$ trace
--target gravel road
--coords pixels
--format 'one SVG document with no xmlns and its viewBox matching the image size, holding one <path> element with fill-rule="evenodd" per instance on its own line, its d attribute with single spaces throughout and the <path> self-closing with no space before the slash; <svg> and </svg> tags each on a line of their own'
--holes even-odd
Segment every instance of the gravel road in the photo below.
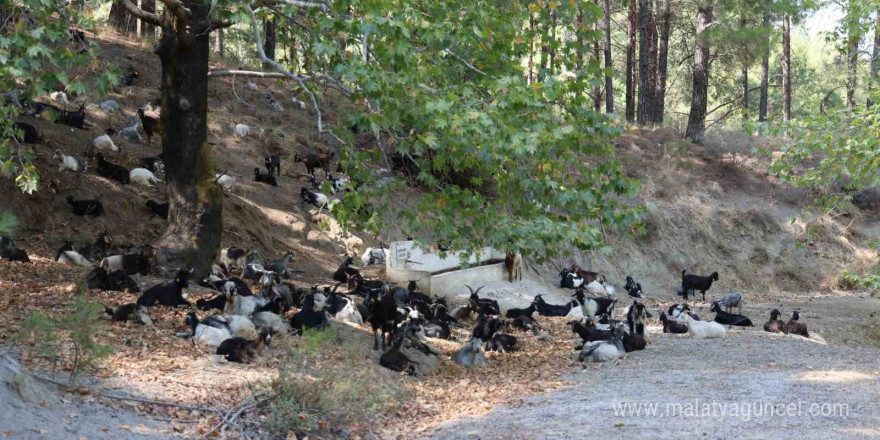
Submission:
<svg viewBox="0 0 880 440">
<path fill-rule="evenodd" d="M 796 337 L 770 334 L 756 329 L 730 331 L 722 340 L 699 340 L 684 336 L 655 333 L 646 351 L 632 353 L 616 364 L 593 365 L 570 376 L 576 385 L 542 396 L 527 398 L 520 405 L 499 407 L 483 417 L 452 421 L 442 425 L 432 434 L 434 439 L 562 439 L 567 438 L 644 439 L 695 438 L 705 439 L 798 438 L 875 438 L 880 436 L 880 349 L 826 345 Z M 629 406 L 634 411 L 642 409 L 638 415 L 618 406 L 627 404 L 656 404 L 656 415 L 645 415 L 647 406 Z"/>
</svg>

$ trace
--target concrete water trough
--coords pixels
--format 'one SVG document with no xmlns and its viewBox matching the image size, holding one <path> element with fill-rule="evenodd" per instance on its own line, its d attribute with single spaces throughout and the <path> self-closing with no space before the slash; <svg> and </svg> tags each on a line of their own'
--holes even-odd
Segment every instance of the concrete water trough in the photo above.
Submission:
<svg viewBox="0 0 880 440">
<path fill-rule="evenodd" d="M 466 284 L 474 288 L 490 282 L 501 281 L 507 279 L 504 265 L 505 253 L 490 247 L 483 247 L 479 253 L 469 256 L 467 268 L 463 268 L 461 257 L 462 252 L 456 251 L 447 252 L 445 258 L 441 258 L 437 252 L 424 252 L 411 241 L 392 242 L 389 249 L 390 254 L 386 264 L 386 276 L 389 281 L 405 284 L 410 281 L 416 281 L 420 291 L 429 295 L 444 297 L 456 290 L 460 290 Z"/>
</svg>

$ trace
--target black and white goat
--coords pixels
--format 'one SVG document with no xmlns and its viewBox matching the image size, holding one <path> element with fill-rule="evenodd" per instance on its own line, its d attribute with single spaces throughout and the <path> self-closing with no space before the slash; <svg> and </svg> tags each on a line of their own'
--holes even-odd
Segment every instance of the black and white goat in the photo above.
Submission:
<svg viewBox="0 0 880 440">
<path fill-rule="evenodd" d="M 265 156 L 265 160 L 264 163 L 269 175 L 273 175 L 273 170 L 276 175 L 280 178 L 280 171 L 281 161 L 280 156 L 276 155 L 270 156 Z"/>
<path fill-rule="evenodd" d="M 223 340 L 216 350 L 216 354 L 223 356 L 230 362 L 245 363 L 249 363 L 257 360 L 271 340 L 271 332 L 264 330 L 260 332 L 257 339 L 252 341 L 241 337 L 235 337 Z"/>
<path fill-rule="evenodd" d="M 322 329 L 330 326 L 327 314 L 324 310 L 326 303 L 326 297 L 320 293 L 315 293 L 305 300 L 302 309 L 291 318 L 290 325 L 292 329 L 301 331 L 311 329 Z"/>
<path fill-rule="evenodd" d="M 95 267 L 87 276 L 87 287 L 90 289 L 98 289 L 106 291 L 114 291 L 134 293 L 139 293 L 140 289 L 138 285 L 132 278 L 128 276 L 124 270 L 118 270 L 110 272 L 100 267 Z"/>
<path fill-rule="evenodd" d="M 640 283 L 636 283 L 632 277 L 633 276 L 626 276 L 626 283 L 624 288 L 629 296 L 637 298 L 643 298 L 644 294 Z"/>
<path fill-rule="evenodd" d="M 465 286 L 470 291 L 469 304 L 482 315 L 501 315 L 500 307 L 497 301 L 493 299 L 481 298 L 478 295 L 479 291 L 486 286 L 481 286 L 475 290 L 466 284 Z"/>
<path fill-rule="evenodd" d="M 687 326 L 667 317 L 666 312 L 661 312 L 659 319 L 663 326 L 663 333 L 679 334 L 683 334 L 688 332 Z"/>
<path fill-rule="evenodd" d="M 789 320 L 785 327 L 785 333 L 790 334 L 794 334 L 802 336 L 807 338 L 811 338 L 810 337 L 806 324 L 799 322 L 800 315 L 797 311 L 793 311 Z"/>
<path fill-rule="evenodd" d="M 113 321 L 119 322 L 124 321 L 137 322 L 141 324 L 148 325 L 152 324 L 152 320 L 149 316 L 145 307 L 134 303 L 128 303 L 115 308 L 105 308 L 105 315 Z"/>
<path fill-rule="evenodd" d="M 173 281 L 158 284 L 151 287 L 144 291 L 137 301 L 138 304 L 148 307 L 158 305 L 172 306 L 187 305 L 191 304 L 187 300 L 183 298 L 183 289 L 188 288 L 189 274 L 189 270 L 179 270 Z"/>
<path fill-rule="evenodd" d="M 604 314 L 611 315 L 614 307 L 618 300 L 605 297 L 586 297 L 583 289 L 577 289 L 573 296 L 578 305 L 580 306 L 583 318 L 589 318 L 595 316 L 599 316 Z"/>
<path fill-rule="evenodd" d="M 254 178 L 255 182 L 260 182 L 272 186 L 277 187 L 278 185 L 275 177 L 270 174 L 261 174 L 260 168 L 254 168 Z"/>
<path fill-rule="evenodd" d="M 627 315 L 627 323 L 630 334 L 635 334 L 645 338 L 647 328 L 646 319 L 647 321 L 647 312 L 643 304 L 634 300 L 632 305 L 629 308 Z"/>
<path fill-rule="evenodd" d="M 753 326 L 753 325 L 749 318 L 744 315 L 738 314 L 733 314 L 723 311 L 720 305 L 720 302 L 717 301 L 711 304 L 710 311 L 717 313 L 713 321 L 723 324 L 734 326 Z"/>
</svg>

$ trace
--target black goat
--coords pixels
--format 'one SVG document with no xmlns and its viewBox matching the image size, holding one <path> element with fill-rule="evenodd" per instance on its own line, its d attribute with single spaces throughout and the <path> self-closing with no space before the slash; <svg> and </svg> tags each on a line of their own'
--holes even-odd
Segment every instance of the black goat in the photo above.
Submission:
<svg viewBox="0 0 880 440">
<path fill-rule="evenodd" d="M 799 318 L 799 314 L 797 311 L 793 311 L 790 319 L 785 327 L 785 333 L 790 334 L 794 334 L 802 336 L 810 339 L 806 324 L 798 322 Z"/>
<path fill-rule="evenodd" d="M 627 352 L 642 350 L 646 347 L 646 341 L 643 335 L 636 334 L 630 333 L 624 333 L 623 338 L 623 342 L 624 350 Z"/>
<path fill-rule="evenodd" d="M 75 200 L 73 196 L 70 195 L 66 197 L 66 201 L 72 208 L 74 214 L 80 216 L 93 216 L 97 217 L 105 213 L 104 208 L 101 202 L 97 200 Z"/>
<path fill-rule="evenodd" d="M 486 350 L 488 351 L 509 352 L 517 350 L 517 338 L 509 334 L 496 333 L 490 340 L 486 342 Z"/>
<path fill-rule="evenodd" d="M 85 107 L 81 105 L 77 111 L 71 111 L 61 110 L 61 114 L 58 114 L 54 122 L 58 124 L 68 125 L 68 126 L 84 130 L 86 130 L 92 125 L 85 121 L 86 115 Z"/>
<path fill-rule="evenodd" d="M 304 299 L 302 309 L 293 316 L 290 321 L 291 328 L 295 330 L 322 329 L 331 326 L 324 308 L 326 302 L 326 298 L 323 294 L 317 293 L 313 293 Z"/>
<path fill-rule="evenodd" d="M 485 315 L 480 315 L 472 332 L 472 338 L 479 339 L 482 341 L 488 341 L 504 326 L 504 322 L 500 319 L 496 317 L 492 317 Z"/>
<path fill-rule="evenodd" d="M 198 299 L 196 302 L 196 306 L 199 310 L 206 311 L 214 309 L 219 310 L 224 310 L 227 300 L 227 296 L 224 294 L 220 294 L 208 299 Z"/>
<path fill-rule="evenodd" d="M 314 175 L 315 168 L 320 168 L 329 173 L 329 167 L 330 163 L 336 152 L 332 152 L 327 155 L 320 156 L 315 154 L 308 154 L 304 157 L 299 156 L 299 154 L 295 154 L 294 159 L 294 163 L 299 162 L 303 162 L 305 165 L 309 175 Z"/>
<path fill-rule="evenodd" d="M 394 333 L 393 340 L 389 349 L 381 355 L 379 361 L 380 365 L 393 371 L 404 372 L 410 375 L 415 375 L 415 368 L 412 361 L 402 351 L 404 342 L 407 339 L 406 332 L 415 333 L 421 330 L 418 323 L 414 321 L 410 321 L 400 330 Z"/>
<path fill-rule="evenodd" d="M 24 262 L 31 262 L 27 254 L 24 250 L 15 247 L 15 246 L 11 239 L 5 236 L 0 236 L 0 260 L 4 260 Z"/>
<path fill-rule="evenodd" d="M 169 203 L 164 203 L 160 204 L 152 200 L 148 200 L 145 205 L 151 212 L 152 216 L 159 217 L 164 219 L 168 219 L 169 213 Z"/>
<path fill-rule="evenodd" d="M 778 309 L 773 309 L 771 312 L 771 316 L 767 323 L 765 323 L 764 327 L 764 331 L 776 333 L 782 332 L 786 329 L 784 321 L 778 319 L 781 313 Z"/>
<path fill-rule="evenodd" d="M 732 314 L 724 311 L 718 301 L 712 303 L 710 310 L 711 311 L 716 313 L 714 321 L 723 324 L 734 326 L 753 326 L 753 325 L 749 318 L 744 315 L 738 314 Z"/>
<path fill-rule="evenodd" d="M 478 293 L 485 286 L 481 286 L 475 290 L 470 287 L 471 286 L 466 285 L 471 294 L 469 300 L 470 305 L 481 314 L 486 315 L 500 315 L 500 306 L 496 300 L 483 298 L 479 298 Z M 483 339 L 485 342 L 487 339 Z"/>
<path fill-rule="evenodd" d="M 531 328 L 537 327 L 537 322 L 528 315 L 521 315 L 510 321 L 510 325 L 515 328 L 519 329 L 523 331 L 529 331 L 533 329 Z"/>
<path fill-rule="evenodd" d="M 526 316 L 531 317 L 534 312 L 536 311 L 537 307 L 536 302 L 533 301 L 527 308 L 521 309 L 518 308 L 508 309 L 505 314 L 505 318 L 517 318 L 521 316 Z"/>
<path fill-rule="evenodd" d="M 254 168 L 254 180 L 257 182 L 265 183 L 265 184 L 277 187 L 278 185 L 275 177 L 270 174 L 261 174 L 260 168 Z"/>
<path fill-rule="evenodd" d="M 682 334 L 687 333 L 688 331 L 687 325 L 679 323 L 676 320 L 668 318 L 665 312 L 661 312 L 659 320 L 660 320 L 663 326 L 663 333 Z"/>
<path fill-rule="evenodd" d="M 369 310 L 369 321 L 373 330 L 374 336 L 374 350 L 379 350 L 379 342 L 378 335 L 380 328 L 382 333 L 382 348 L 385 349 L 387 336 L 392 334 L 396 327 L 397 319 L 397 303 L 395 300 L 393 292 L 386 286 L 384 291 L 380 296 L 378 292 L 374 292 L 367 298 Z"/>
<path fill-rule="evenodd" d="M 426 336 L 428 337 L 442 339 L 451 339 L 451 330 L 449 325 L 443 319 L 435 317 L 435 318 L 424 324 L 422 327 Z"/>
<path fill-rule="evenodd" d="M 631 305 L 627 314 L 627 323 L 630 334 L 635 334 L 644 337 L 646 325 L 646 313 L 644 305 L 634 300 L 632 305 Z"/>
<path fill-rule="evenodd" d="M 565 305 L 553 305 L 545 302 L 542 295 L 537 295 L 534 300 L 538 312 L 540 316 L 546 316 L 550 317 L 559 316 L 566 316 L 572 308 L 578 305 L 577 301 L 573 300 Z"/>
<path fill-rule="evenodd" d="M 352 278 L 360 278 L 361 276 L 360 272 L 356 268 L 350 267 L 353 262 L 353 256 L 346 256 L 346 257 L 337 269 L 332 275 L 332 279 L 339 282 L 350 283 L 350 287 L 356 286 L 356 283 L 352 281 Z"/>
<path fill-rule="evenodd" d="M 643 292 L 640 283 L 636 283 L 632 277 L 633 276 L 626 276 L 626 283 L 624 287 L 627 292 L 629 296 L 637 298 L 643 298 Z"/>
<path fill-rule="evenodd" d="M 239 337 L 234 337 L 223 341 L 218 347 L 216 353 L 218 355 L 224 356 L 228 361 L 240 363 L 249 363 L 257 359 L 262 353 L 265 347 L 268 346 L 271 340 L 271 334 L 268 330 L 264 329 L 260 333 L 256 341 L 252 341 Z"/>
<path fill-rule="evenodd" d="M 180 270 L 173 281 L 159 284 L 149 288 L 138 298 L 137 303 L 148 307 L 157 305 L 174 306 L 191 304 L 182 297 L 182 289 L 188 288 L 189 270 Z"/>
<path fill-rule="evenodd" d="M 589 342 L 603 340 L 609 340 L 612 336 L 612 332 L 609 330 L 598 330 L 591 324 L 585 325 L 578 321 L 570 321 L 569 324 L 571 331 L 579 336 L 583 342 Z"/>
<path fill-rule="evenodd" d="M 13 138 L 17 140 L 18 142 L 28 144 L 39 142 L 40 138 L 37 129 L 33 125 L 21 122 L 15 122 L 14 127 L 17 131 L 21 132 L 21 135 L 13 135 Z"/>
<path fill-rule="evenodd" d="M 118 270 L 108 273 L 104 268 L 98 267 L 92 270 L 87 276 L 87 287 L 91 289 L 98 289 L 106 291 L 114 291 L 134 293 L 139 293 L 140 289 L 138 285 L 132 278 L 128 276 L 124 270 Z"/>
<path fill-rule="evenodd" d="M 120 83 L 124 86 L 130 87 L 134 85 L 139 79 L 139 74 L 132 65 L 129 65 L 127 69 L 126 74 L 121 78 Z"/>
<path fill-rule="evenodd" d="M 269 175 L 273 175 L 273 169 L 280 178 L 280 172 L 281 160 L 279 155 L 275 155 L 271 156 L 265 156 L 265 166 L 267 169 Z"/>
<path fill-rule="evenodd" d="M 129 170 L 123 166 L 106 161 L 105 156 L 101 153 L 97 153 L 96 157 L 97 161 L 97 166 L 96 171 L 100 176 L 111 179 L 123 184 L 130 184 L 130 170 Z"/>
<path fill-rule="evenodd" d="M 164 163 L 162 159 L 162 154 L 155 156 L 151 157 L 147 157 L 139 159 L 139 164 L 144 168 L 154 173 L 164 172 Z"/>
<path fill-rule="evenodd" d="M 700 276 L 686 273 L 686 270 L 682 270 L 682 283 L 681 287 L 683 291 L 683 297 L 685 301 L 687 301 L 689 292 L 692 290 L 696 290 L 701 292 L 703 301 L 705 302 L 705 297 L 706 291 L 710 289 L 713 281 L 719 281 L 719 275 L 717 271 L 707 276 Z"/>
</svg>

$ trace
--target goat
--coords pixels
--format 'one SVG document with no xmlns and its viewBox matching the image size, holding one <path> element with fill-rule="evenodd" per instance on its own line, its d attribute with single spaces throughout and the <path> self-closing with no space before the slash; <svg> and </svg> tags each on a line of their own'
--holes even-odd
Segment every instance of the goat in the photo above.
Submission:
<svg viewBox="0 0 880 440">
<path fill-rule="evenodd" d="M 106 161 L 102 153 L 98 153 L 96 156 L 97 164 L 96 170 L 99 175 L 116 181 L 122 184 L 128 184 L 131 182 L 130 171 L 123 166 Z"/>
<path fill-rule="evenodd" d="M 247 125 L 240 123 L 236 124 L 230 124 L 230 128 L 231 128 L 235 137 L 241 138 L 249 135 L 249 128 Z"/>
<path fill-rule="evenodd" d="M 477 338 L 473 338 L 450 357 L 455 362 L 468 368 L 479 367 L 485 367 L 489 365 L 480 347 L 483 345 L 483 341 Z"/>
<path fill-rule="evenodd" d="M 91 126 L 85 119 L 87 117 L 85 107 L 81 105 L 77 111 L 71 111 L 61 110 L 54 121 L 55 123 L 60 124 L 67 125 L 71 127 L 86 130 Z"/>
<path fill-rule="evenodd" d="M 254 181 L 266 184 L 272 186 L 277 187 L 278 185 L 275 177 L 270 174 L 261 174 L 260 168 L 254 168 Z"/>
<path fill-rule="evenodd" d="M 53 156 L 53 159 L 61 159 L 61 164 L 59 168 L 59 171 L 67 170 L 79 173 L 83 173 L 87 171 L 88 164 L 86 158 L 79 156 L 69 156 L 64 154 L 60 149 L 56 149 Z"/>
<path fill-rule="evenodd" d="M 578 361 L 581 362 L 588 360 L 592 362 L 606 362 L 615 360 L 625 355 L 626 351 L 623 345 L 623 330 L 619 327 L 612 327 L 611 332 L 611 338 L 608 340 L 597 341 L 585 343 L 578 357 Z"/>
<path fill-rule="evenodd" d="M 689 306 L 686 304 L 674 304 L 669 307 L 668 311 L 669 315 L 673 318 L 677 318 L 679 314 L 685 312 L 695 320 L 700 321 L 699 316 L 691 312 Z"/>
<path fill-rule="evenodd" d="M 280 177 L 280 171 L 281 161 L 280 156 L 276 155 L 271 156 L 265 156 L 265 166 L 267 169 L 269 175 L 272 175 L 274 169 L 276 174 Z"/>
<path fill-rule="evenodd" d="M 151 269 L 152 263 L 152 253 L 153 249 L 148 245 L 144 245 L 137 253 L 128 253 L 120 255 L 114 255 L 106 257 L 99 262 L 100 267 L 110 272 L 123 269 L 126 274 L 132 275 L 137 273 L 143 276 L 147 275 Z"/>
<path fill-rule="evenodd" d="M 597 272 L 587 271 L 583 270 L 577 265 L 572 265 L 570 271 L 574 273 L 578 278 L 584 279 L 584 282 L 588 284 L 594 281 L 601 283 L 605 281 L 605 277 Z"/>
<path fill-rule="evenodd" d="M 565 316 L 570 312 L 572 308 L 578 305 L 577 301 L 573 300 L 564 305 L 554 305 L 546 303 L 541 295 L 537 295 L 534 300 L 538 312 L 540 316 L 547 316 L 551 317 L 556 316 Z"/>
<path fill-rule="evenodd" d="M 117 270 L 109 273 L 104 268 L 96 267 L 87 276 L 87 287 L 90 289 L 98 289 L 106 291 L 114 291 L 134 293 L 140 293 L 140 288 L 136 282 L 126 274 L 124 270 Z"/>
<path fill-rule="evenodd" d="M 504 326 L 504 322 L 500 319 L 496 317 L 492 317 L 481 314 L 476 323 L 471 335 L 472 338 L 484 341 L 488 341 Z"/>
<path fill-rule="evenodd" d="M 466 285 L 465 286 L 470 292 L 469 302 L 475 310 L 479 310 L 480 314 L 489 315 L 501 315 L 500 307 L 497 301 L 492 299 L 479 298 L 478 293 L 485 286 L 481 286 L 474 291 L 470 286 Z M 488 338 L 483 338 L 483 340 L 488 340 Z"/>
<path fill-rule="evenodd" d="M 104 150 L 104 149 L 109 150 L 114 152 L 118 152 L 119 148 L 115 144 L 109 134 L 102 134 L 94 139 L 92 143 L 93 149 Z"/>
<path fill-rule="evenodd" d="M 281 257 L 277 259 L 271 261 L 265 264 L 264 267 L 265 270 L 269 271 L 286 276 L 287 272 L 287 266 L 295 257 L 292 251 L 288 251 Z"/>
<path fill-rule="evenodd" d="M 95 243 L 77 247 L 77 251 L 83 256 L 91 261 L 100 261 L 107 255 L 107 247 L 112 241 L 112 239 L 107 232 L 102 232 L 98 234 Z"/>
<path fill-rule="evenodd" d="M 696 321 L 688 313 L 680 313 L 675 320 L 679 323 L 686 325 L 691 336 L 695 338 L 718 338 L 723 337 L 726 331 L 723 325 L 719 323 L 711 321 Z"/>
<path fill-rule="evenodd" d="M 244 264 L 244 259 L 248 253 L 247 249 L 232 247 L 220 250 L 220 262 L 226 266 L 232 268 L 232 267 L 241 268 Z"/>
<path fill-rule="evenodd" d="M 17 248 L 9 237 L 4 236 L 0 236 L 0 260 L 16 261 L 21 262 L 31 262 L 27 254 L 24 250 Z"/>
<path fill-rule="evenodd" d="M 505 256 L 505 268 L 508 274 L 508 278 L 511 283 L 515 280 L 514 279 L 522 280 L 522 275 L 523 263 L 522 256 L 518 253 L 508 250 Z"/>
<path fill-rule="evenodd" d="M 140 133 L 138 129 L 139 123 L 137 117 L 129 117 L 127 121 L 131 124 L 125 127 L 120 130 L 120 134 L 123 138 L 131 140 L 135 140 L 139 142 L 143 142 L 143 138 Z"/>
<path fill-rule="evenodd" d="M 69 104 L 69 101 L 67 96 L 65 92 L 61 91 L 58 91 L 54 92 L 50 92 L 49 97 L 53 100 L 62 104 Z"/>
<path fill-rule="evenodd" d="M 644 336 L 642 335 L 631 333 L 624 333 L 622 340 L 625 352 L 629 352 L 642 350 L 647 346 L 647 342 Z"/>
<path fill-rule="evenodd" d="M 126 321 L 137 322 L 141 324 L 148 325 L 152 324 L 152 320 L 149 316 L 145 307 L 134 303 L 128 303 L 115 308 L 105 308 L 104 314 L 114 321 Z"/>
<path fill-rule="evenodd" d="M 227 296 L 224 294 L 219 294 L 212 298 L 208 299 L 198 299 L 196 302 L 196 307 L 200 310 L 204 311 L 213 310 L 224 310 L 226 305 L 227 300 Z"/>
<path fill-rule="evenodd" d="M 637 298 L 643 298 L 643 292 L 640 283 L 636 283 L 632 277 L 633 276 L 626 276 L 626 283 L 624 288 L 629 296 Z"/>
<path fill-rule="evenodd" d="M 798 322 L 800 316 L 797 311 L 793 311 L 789 320 L 785 327 L 785 334 L 794 334 L 802 336 L 810 339 L 806 324 Z"/>
<path fill-rule="evenodd" d="M 115 101 L 111 99 L 108 99 L 98 104 L 98 107 L 102 110 L 109 113 L 121 112 L 121 108 L 119 104 Z"/>
<path fill-rule="evenodd" d="M 360 272 L 356 268 L 350 267 L 353 262 L 353 256 L 347 255 L 343 261 L 337 269 L 333 274 L 332 279 L 336 281 L 348 283 L 352 278 L 357 278 L 361 277 Z"/>
<path fill-rule="evenodd" d="M 508 309 L 505 314 L 505 318 L 517 318 L 521 316 L 526 316 L 530 317 L 536 311 L 537 305 L 534 300 L 527 308 L 522 309 L 516 308 Z"/>
<path fill-rule="evenodd" d="M 663 333 L 682 334 L 687 333 L 688 329 L 686 325 L 677 322 L 668 318 L 665 312 L 661 312 L 659 319 L 663 326 Z"/>
<path fill-rule="evenodd" d="M 537 322 L 532 318 L 528 315 L 520 315 L 510 321 L 509 322 L 512 327 L 524 331 L 528 331 L 537 326 Z"/>
<path fill-rule="evenodd" d="M 71 242 L 67 242 L 57 251 L 55 261 L 66 264 L 71 264 L 83 267 L 91 267 L 91 262 L 78 252 L 74 250 Z"/>
<path fill-rule="evenodd" d="M 97 200 L 75 200 L 73 196 L 69 194 L 66 198 L 67 204 L 71 206 L 74 214 L 80 216 L 92 216 L 96 217 L 105 213 L 104 208 L 101 202 Z"/>
<path fill-rule="evenodd" d="M 162 125 L 161 118 L 155 118 L 146 114 L 143 108 L 137 110 L 137 114 L 144 128 L 144 132 L 148 143 L 151 147 L 153 135 L 158 133 L 161 139 Z"/>
<path fill-rule="evenodd" d="M 151 217 L 159 217 L 167 220 L 169 215 L 169 203 L 164 203 L 160 204 L 152 200 L 148 200 L 145 205 L 151 212 Z"/>
<path fill-rule="evenodd" d="M 348 179 L 343 177 L 337 178 L 333 177 L 332 173 L 328 172 L 327 171 L 326 180 L 332 183 L 330 187 L 332 195 L 343 191 L 346 189 L 348 183 Z"/>
<path fill-rule="evenodd" d="M 607 283 L 596 281 L 592 281 L 587 284 L 586 288 L 589 293 L 605 297 L 611 297 L 613 294 L 613 287 L 610 292 L 609 292 Z"/>
<path fill-rule="evenodd" d="M 713 281 L 719 281 L 719 275 L 717 271 L 705 277 L 686 273 L 686 270 L 682 270 L 682 285 L 683 295 L 685 302 L 688 298 L 688 293 L 692 290 L 697 290 L 701 292 L 703 301 L 705 302 L 705 292 L 710 289 Z"/>
<path fill-rule="evenodd" d="M 291 318 L 290 323 L 291 328 L 296 330 L 317 329 L 321 329 L 330 326 L 330 324 L 324 309 L 326 302 L 326 297 L 320 293 L 310 294 L 311 298 L 304 301 L 303 308 Z"/>
<path fill-rule="evenodd" d="M 764 326 L 764 330 L 768 332 L 778 333 L 782 332 L 786 329 L 784 321 L 778 319 L 781 313 L 778 309 L 773 309 L 771 312 L 770 318 Z"/>
<path fill-rule="evenodd" d="M 216 354 L 223 356 L 230 362 L 245 363 L 249 363 L 257 359 L 262 353 L 265 347 L 268 346 L 271 340 L 271 334 L 267 331 L 261 331 L 258 338 L 254 342 L 241 337 L 234 337 L 223 341 L 216 350 Z"/>
<path fill-rule="evenodd" d="M 421 331 L 420 325 L 414 321 L 410 321 L 404 328 L 398 331 L 393 335 L 393 339 L 388 350 L 381 355 L 379 361 L 380 365 L 393 371 L 401 372 L 405 371 L 410 375 L 414 375 L 416 371 L 412 361 L 402 350 L 408 332 L 415 333 Z M 383 342 L 383 350 L 384 348 L 384 340 Z"/>
<path fill-rule="evenodd" d="M 389 254 L 389 250 L 384 248 L 367 248 L 360 258 L 364 266 L 367 266 L 375 264 L 385 264 L 388 258 Z"/>
<path fill-rule="evenodd" d="M 238 179 L 236 177 L 225 174 L 216 174 L 216 181 L 224 191 L 231 191 L 237 182 Z"/>
<path fill-rule="evenodd" d="M 12 137 L 21 143 L 30 144 L 35 143 L 40 141 L 40 137 L 37 130 L 33 125 L 22 122 L 15 122 L 13 128 L 17 131 Z M 17 132 L 21 132 L 20 136 Z"/>
<path fill-rule="evenodd" d="M 616 299 L 600 297 L 592 298 L 587 298 L 584 293 L 583 289 L 577 289 L 573 296 L 581 308 L 582 316 L 585 318 L 605 314 L 611 315 L 615 304 L 618 303 Z"/>
<path fill-rule="evenodd" d="M 581 339 L 583 343 L 608 340 L 613 336 L 611 330 L 602 330 L 598 329 L 593 325 L 591 320 L 588 320 L 586 325 L 576 320 L 569 322 L 569 326 L 572 332 L 578 335 Z M 583 348 L 583 344 L 575 347 L 576 350 Z"/>
<path fill-rule="evenodd" d="M 258 312 L 252 315 L 251 320 L 256 328 L 263 330 L 268 330 L 273 333 L 287 333 L 290 329 L 289 325 L 279 314 L 263 311 L 265 312 Z"/>
<path fill-rule="evenodd" d="M 428 337 L 442 339 L 451 339 L 451 330 L 449 325 L 444 318 L 446 317 L 445 312 L 446 308 L 441 304 L 435 304 L 438 311 L 442 309 L 442 312 L 435 312 L 435 317 L 422 326 L 425 334 Z"/>
<path fill-rule="evenodd" d="M 644 337 L 647 328 L 646 319 L 647 318 L 644 304 L 638 302 L 634 300 L 633 303 L 629 309 L 627 315 L 627 323 L 630 334 L 635 334 Z"/>
<path fill-rule="evenodd" d="M 303 162 L 309 175 L 314 175 L 315 168 L 320 168 L 329 173 L 329 166 L 331 161 L 335 154 L 335 152 L 330 152 L 329 155 L 325 155 L 307 154 L 305 157 L 299 156 L 298 152 L 294 157 L 294 163 L 299 162 Z"/>
<path fill-rule="evenodd" d="M 737 306 L 741 315 L 742 309 L 743 300 L 741 294 L 738 292 L 734 292 L 725 296 L 725 297 L 718 301 L 718 303 L 726 308 L 729 313 L 731 311 L 732 307 Z"/>
<path fill-rule="evenodd" d="M 174 306 L 184 305 L 188 306 L 190 303 L 183 298 L 182 291 L 190 285 L 188 283 L 190 271 L 186 270 L 180 270 L 173 281 L 159 284 L 153 286 L 144 291 L 142 295 L 138 298 L 137 303 L 148 307 L 157 305 Z"/>
<path fill-rule="evenodd" d="M 387 335 L 393 332 L 397 322 L 397 303 L 395 300 L 393 292 L 386 285 L 381 296 L 374 291 L 367 299 L 370 310 L 369 315 L 369 321 L 373 330 L 374 338 L 374 343 L 373 350 L 379 350 L 379 331 L 381 328 L 382 336 L 382 349 L 385 350 Z"/>
<path fill-rule="evenodd" d="M 151 187 L 156 187 L 160 181 L 158 180 L 152 172 L 144 168 L 135 168 L 130 171 L 130 181 L 144 186 Z"/>
<path fill-rule="evenodd" d="M 486 342 L 486 350 L 488 351 L 509 352 L 517 350 L 517 338 L 508 334 L 496 333 L 490 340 Z"/>
<path fill-rule="evenodd" d="M 124 86 L 130 87 L 134 85 L 139 79 L 139 74 L 131 64 L 127 68 L 126 74 L 120 79 L 120 83 Z"/>
<path fill-rule="evenodd" d="M 155 174 L 158 173 L 164 173 L 164 163 L 162 158 L 162 154 L 158 154 L 160 155 L 150 157 L 140 158 L 139 161 L 139 165 L 144 168 Z"/>
<path fill-rule="evenodd" d="M 753 326 L 753 325 L 749 318 L 740 314 L 733 314 L 726 312 L 721 309 L 720 302 L 712 302 L 712 304 L 709 310 L 716 313 L 714 321 L 723 324 L 734 326 Z"/>
<path fill-rule="evenodd" d="M 256 312 L 270 302 L 267 298 L 256 296 L 244 296 L 240 294 L 238 289 L 233 282 L 231 287 L 227 292 L 228 296 L 224 312 L 229 315 L 249 316 Z M 229 286 L 228 282 L 224 287 Z"/>
<path fill-rule="evenodd" d="M 220 346 L 225 341 L 233 337 L 231 333 L 228 329 L 223 329 L 209 326 L 201 323 L 193 311 L 186 315 L 185 322 L 191 326 L 192 332 L 191 336 L 193 340 L 201 342 L 209 346 Z"/>
<path fill-rule="evenodd" d="M 302 187 L 300 193 L 300 197 L 303 203 L 311 204 L 320 208 L 322 208 L 327 205 L 329 201 L 328 197 L 324 194 L 319 192 L 313 191 L 305 187 Z"/>
<path fill-rule="evenodd" d="M 563 270 L 560 274 L 561 278 L 560 284 L 560 288 L 567 288 L 574 289 L 578 288 L 582 286 L 584 282 L 584 278 L 578 278 L 576 274 L 567 270 Z"/>
</svg>

